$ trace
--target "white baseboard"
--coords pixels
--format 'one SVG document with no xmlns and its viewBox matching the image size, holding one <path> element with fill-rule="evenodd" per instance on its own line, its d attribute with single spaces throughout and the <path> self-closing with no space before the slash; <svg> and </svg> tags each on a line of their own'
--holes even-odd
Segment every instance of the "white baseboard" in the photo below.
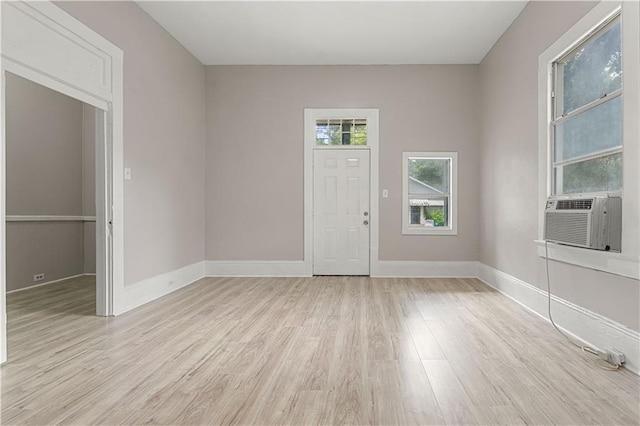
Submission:
<svg viewBox="0 0 640 426">
<path fill-rule="evenodd" d="M 640 333 L 610 319 L 560 298 L 552 295 L 551 300 L 551 306 L 554 322 L 562 329 L 579 341 L 600 350 L 606 347 L 612 347 L 624 353 L 626 361 L 624 366 L 635 373 L 640 375 Z M 478 278 L 487 284 L 525 307 L 547 321 L 549 321 L 547 314 L 547 292 L 485 264 L 479 263 L 478 268 Z"/>
<path fill-rule="evenodd" d="M 308 276 L 305 272 L 305 261 L 211 261 L 206 261 L 205 276 L 218 277 L 297 277 Z"/>
<path fill-rule="evenodd" d="M 124 286 L 124 295 L 125 305 L 123 310 L 119 312 L 114 312 L 114 315 L 119 315 L 130 310 L 184 287 L 204 277 L 205 267 L 205 262 L 201 261 L 148 279 L 146 279 L 135 284 Z"/>
<path fill-rule="evenodd" d="M 370 276 L 375 277 L 477 277 L 477 262 L 473 261 L 380 261 L 372 263 Z M 305 270 L 305 261 L 206 261 L 206 276 L 228 276 L 251 277 L 255 276 L 264 277 L 293 277 L 310 276 Z"/>
<path fill-rule="evenodd" d="M 446 277 L 453 278 L 472 277 L 474 278 L 478 276 L 478 262 L 474 261 L 379 261 L 372 264 L 371 277 L 395 277 L 399 278 L 406 277 Z"/>
<path fill-rule="evenodd" d="M 92 274 L 82 273 L 84 274 L 79 274 L 50 281 L 42 283 L 36 284 L 21 288 L 9 291 L 7 291 L 7 294 L 18 292 L 35 288 L 44 286 L 61 282 L 67 280 L 84 276 L 94 275 L 96 274 Z"/>
</svg>

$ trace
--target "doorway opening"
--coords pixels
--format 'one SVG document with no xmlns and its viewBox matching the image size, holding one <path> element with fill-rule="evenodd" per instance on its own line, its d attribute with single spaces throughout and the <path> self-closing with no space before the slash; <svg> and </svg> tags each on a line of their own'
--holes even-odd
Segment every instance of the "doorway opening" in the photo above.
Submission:
<svg viewBox="0 0 640 426">
<path fill-rule="evenodd" d="M 310 275 L 370 275 L 376 271 L 378 256 L 378 109 L 305 109 L 304 132 L 304 249 L 305 274 Z"/>
<path fill-rule="evenodd" d="M 96 211 L 105 209 L 96 203 L 96 159 L 97 147 L 104 147 L 104 114 L 97 108 L 8 72 L 5 74 L 6 236 L 6 293 L 18 292 L 32 288 L 72 281 L 104 287 L 104 256 L 96 256 Z M 95 288 L 92 292 L 95 307 L 95 295 L 100 292 Z M 29 305 L 27 299 L 22 303 Z"/>
<path fill-rule="evenodd" d="M 3 2 L 2 6 L 3 24 L 3 56 L 0 69 L 0 174 L 3 178 L 0 188 L 0 271 L 0 328 L 0 363 L 7 362 L 6 249 L 6 183 L 4 179 L 7 167 L 6 148 L 5 83 L 10 73 L 83 102 L 94 107 L 97 139 L 95 169 L 96 184 L 95 188 L 96 206 L 95 217 L 96 239 L 96 313 L 102 317 L 123 312 L 124 273 L 123 239 L 123 177 L 120 172 L 123 168 L 123 51 L 51 2 Z"/>
</svg>

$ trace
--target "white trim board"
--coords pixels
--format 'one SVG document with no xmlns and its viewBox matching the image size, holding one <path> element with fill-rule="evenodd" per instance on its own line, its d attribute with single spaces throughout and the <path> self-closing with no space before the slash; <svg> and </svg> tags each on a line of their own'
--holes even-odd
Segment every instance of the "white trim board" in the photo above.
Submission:
<svg viewBox="0 0 640 426">
<path fill-rule="evenodd" d="M 298 277 L 309 276 L 305 271 L 305 261 L 211 261 L 206 261 L 205 276 L 210 277 Z"/>
<path fill-rule="evenodd" d="M 556 296 L 551 295 L 552 309 L 554 320 L 558 326 L 576 339 L 597 349 L 612 347 L 624 353 L 626 360 L 624 366 L 635 373 L 640 375 L 640 333 L 601 315 L 569 302 Z M 523 306 L 547 321 L 547 292 L 498 270 L 478 262 L 478 278 L 485 283 Z"/>
<path fill-rule="evenodd" d="M 125 302 L 121 309 L 115 312 L 114 315 L 119 315 L 130 310 L 152 301 L 191 284 L 205 277 L 205 261 L 201 261 L 169 272 L 146 279 L 134 284 L 124 286 L 124 298 Z"/>
<path fill-rule="evenodd" d="M 375 268 L 372 263 L 370 277 L 417 277 L 476 278 L 478 262 L 474 261 L 377 261 Z M 206 261 L 205 276 L 210 277 L 311 277 L 311 273 L 307 275 L 304 261 Z"/>
<path fill-rule="evenodd" d="M 396 278 L 413 277 L 418 278 L 422 277 L 441 278 L 476 278 L 478 275 L 478 262 L 474 261 L 386 261 L 380 260 L 371 272 L 371 277 L 392 277 Z"/>
<path fill-rule="evenodd" d="M 81 273 L 83 274 L 79 274 L 50 281 L 44 282 L 21 288 L 5 292 L 8 294 L 19 292 L 26 290 L 34 289 L 35 288 L 44 286 L 57 283 L 68 280 L 85 276 L 95 276 L 95 274 L 85 273 Z"/>
<path fill-rule="evenodd" d="M 592 250 L 586 250 L 582 248 L 556 244 L 549 242 L 546 249 L 544 241 L 536 240 L 538 257 L 547 258 L 547 248 L 549 259 L 561 262 L 580 266 L 586 268 L 603 271 L 613 274 L 640 280 L 640 259 L 624 255 L 620 253 Z"/>
<path fill-rule="evenodd" d="M 8 222 L 96 222 L 96 216 L 67 216 L 45 215 L 6 215 L 4 219 Z"/>
</svg>

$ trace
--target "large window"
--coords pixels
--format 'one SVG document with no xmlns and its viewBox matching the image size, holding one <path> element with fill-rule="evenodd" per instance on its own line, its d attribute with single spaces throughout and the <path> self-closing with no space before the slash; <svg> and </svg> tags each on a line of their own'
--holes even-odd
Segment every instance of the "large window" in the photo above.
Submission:
<svg viewBox="0 0 640 426">
<path fill-rule="evenodd" d="M 552 109 L 553 113 L 551 125 L 552 183 L 552 195 L 621 191 L 623 183 L 622 174 L 622 154 L 623 148 L 622 125 L 622 55 L 620 14 L 605 22 L 570 51 L 553 63 Z"/>
<path fill-rule="evenodd" d="M 457 234 L 456 223 L 456 197 L 457 153 L 449 152 L 441 153 L 413 152 L 411 153 L 403 153 L 403 234 L 436 234 L 453 235 Z"/>
<path fill-rule="evenodd" d="M 639 210 L 640 174 L 638 163 L 640 156 L 640 36 L 640 3 L 633 1 L 602 1 L 597 4 L 544 51 L 538 57 L 538 145 L 538 254 L 543 257 L 636 279 L 640 278 Z M 544 246 L 544 211 L 549 195 L 568 196 L 610 192 L 622 194 L 622 242 L 621 253 L 605 252 L 558 245 Z"/>
</svg>

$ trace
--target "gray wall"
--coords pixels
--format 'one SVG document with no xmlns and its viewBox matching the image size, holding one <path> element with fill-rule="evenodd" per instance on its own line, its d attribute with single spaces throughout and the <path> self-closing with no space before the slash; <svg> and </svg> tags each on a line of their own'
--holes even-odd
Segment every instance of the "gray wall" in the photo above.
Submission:
<svg viewBox="0 0 640 426">
<path fill-rule="evenodd" d="M 82 198 L 83 176 L 82 139 L 83 115 L 81 102 L 9 73 L 6 79 L 7 172 L 6 215 L 81 215 L 83 209 Z"/>
<path fill-rule="evenodd" d="M 530 2 L 523 11 L 480 64 L 481 169 L 480 180 L 481 203 L 480 254 L 479 261 L 533 285 L 546 289 L 544 262 L 538 257 L 534 241 L 537 237 L 538 193 L 537 178 L 538 174 L 537 83 L 538 56 L 595 5 L 591 2 Z M 640 330 L 640 317 L 639 312 L 640 288 L 638 281 L 557 262 L 551 262 L 550 269 L 553 293 L 564 299 L 615 320 L 636 330 Z"/>
<path fill-rule="evenodd" d="M 124 51 L 124 165 L 132 169 L 132 180 L 125 182 L 124 194 L 125 270 L 125 284 L 130 284 L 204 260 L 204 207 L 205 127 L 204 66 L 133 2 L 58 2 L 56 4 L 113 43 Z"/>
<path fill-rule="evenodd" d="M 374 107 L 380 109 L 380 188 L 389 189 L 389 198 L 380 198 L 380 260 L 475 260 L 478 256 L 478 122 L 478 67 L 473 65 L 448 66 L 207 66 L 206 91 L 207 95 L 206 258 L 210 260 L 301 260 L 303 256 L 303 111 L 305 107 Z M 402 151 L 459 151 L 459 236 L 402 236 L 401 231 Z"/>
<path fill-rule="evenodd" d="M 86 140 L 83 130 L 83 103 L 11 74 L 6 75 L 6 95 L 7 215 L 62 215 L 81 216 L 85 214 L 85 203 L 92 204 L 93 190 L 85 193 L 84 188 L 95 183 L 84 181 L 85 177 L 94 175 L 93 160 L 84 148 L 93 145 L 93 139 Z M 95 236 L 86 235 L 83 222 L 7 222 L 7 291 L 34 285 L 33 274 L 44 273 L 46 282 L 87 272 L 95 272 Z M 87 256 L 93 256 L 93 264 L 84 264 Z"/>
</svg>

